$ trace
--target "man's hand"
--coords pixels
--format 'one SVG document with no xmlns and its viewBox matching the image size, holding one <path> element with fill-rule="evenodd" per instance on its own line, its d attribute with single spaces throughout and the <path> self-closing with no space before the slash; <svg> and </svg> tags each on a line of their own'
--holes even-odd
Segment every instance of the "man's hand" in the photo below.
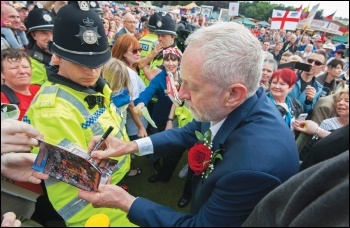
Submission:
<svg viewBox="0 0 350 228">
<path fill-rule="evenodd" d="M 308 85 L 305 90 L 306 98 L 308 101 L 312 101 L 314 98 L 316 94 L 316 89 L 313 87 L 309 85 Z"/>
<path fill-rule="evenodd" d="M 88 151 L 92 152 L 91 153 L 91 157 L 95 159 L 98 162 L 103 159 L 106 159 L 110 157 L 118 157 L 124 155 L 139 151 L 136 143 L 132 141 L 130 142 L 126 142 L 112 136 L 109 136 L 100 147 L 99 150 L 94 151 L 90 151 L 92 150 L 96 143 L 100 140 L 101 136 L 93 136 L 88 147 Z"/>
<path fill-rule="evenodd" d="M 1 154 L 5 153 L 14 152 L 27 152 L 31 151 L 32 147 L 39 145 L 38 139 L 42 139 L 42 137 L 38 131 L 32 126 L 26 123 L 16 120 L 10 119 L 6 119 L 1 122 Z"/>
<path fill-rule="evenodd" d="M 1 156 L 1 174 L 8 178 L 9 178 L 15 181 L 28 182 L 36 184 L 40 184 L 41 180 L 44 179 L 44 180 L 49 178 L 49 175 L 33 170 L 32 167 L 33 164 L 37 155 L 30 153 L 6 153 Z"/>
<path fill-rule="evenodd" d="M 97 192 L 93 192 L 89 191 L 79 190 L 78 197 L 92 203 L 92 206 L 96 208 L 102 207 L 113 208 L 118 208 L 128 213 L 132 204 L 135 200 L 136 198 L 131 195 L 126 191 L 120 187 L 116 185 L 108 184 L 107 185 L 101 184 Z"/>
<path fill-rule="evenodd" d="M 156 56 L 162 51 L 164 47 L 163 43 L 158 43 L 152 51 L 152 55 L 155 57 Z"/>
</svg>

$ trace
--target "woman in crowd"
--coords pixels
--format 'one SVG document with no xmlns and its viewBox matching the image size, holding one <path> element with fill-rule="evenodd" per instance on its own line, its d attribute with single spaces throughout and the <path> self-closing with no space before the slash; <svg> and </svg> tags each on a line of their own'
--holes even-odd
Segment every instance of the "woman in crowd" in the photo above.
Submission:
<svg viewBox="0 0 350 228">
<path fill-rule="evenodd" d="M 146 129 L 148 124 L 146 119 L 142 116 L 140 116 L 134 112 L 134 102 L 139 96 L 142 91 L 146 88 L 143 82 L 139 76 L 137 72 L 137 64 L 140 58 L 140 47 L 137 39 L 133 35 L 125 34 L 118 38 L 112 49 L 112 57 L 117 59 L 121 61 L 126 67 L 128 74 L 131 86 L 131 90 L 129 91 L 130 97 L 129 104 L 127 109 L 126 122 L 126 129 L 130 140 L 146 137 L 147 133 Z M 133 176 L 138 175 L 141 171 L 138 169 L 134 170 L 131 170 L 128 176 Z M 115 71 L 114 73 L 115 77 L 119 76 Z M 118 90 L 113 92 L 119 92 Z"/>
<path fill-rule="evenodd" d="M 14 104 L 18 105 L 19 113 L 18 120 L 22 120 L 22 119 L 26 112 L 29 108 L 32 101 L 39 90 L 41 86 L 34 84 L 30 84 L 32 77 L 32 72 L 30 59 L 28 55 L 23 51 L 18 49 L 9 49 L 1 51 L 1 76 L 5 83 L 1 87 L 1 104 Z M 29 183 L 21 182 L 16 182 L 16 184 L 37 193 L 42 194 L 42 190 L 41 186 Z M 16 102 L 12 99 L 16 99 L 18 103 L 14 103 Z"/>
<path fill-rule="evenodd" d="M 313 121 L 309 120 L 307 126 L 306 124 L 307 129 L 299 130 L 304 127 L 305 123 L 296 120 L 292 124 L 294 129 L 301 131 L 308 134 L 313 135 L 313 136 L 306 144 L 300 152 L 300 157 L 306 157 L 309 151 L 312 146 L 318 139 L 318 138 L 322 138 L 326 136 L 331 132 L 339 128 L 349 124 L 349 88 L 337 91 L 334 97 L 334 105 L 337 115 L 336 117 L 329 118 L 322 121 L 320 125 Z"/>
<path fill-rule="evenodd" d="M 2 86 L 1 97 L 1 103 L 10 104 L 17 104 L 20 110 L 20 114 L 17 120 L 22 120 L 23 117 L 30 105 L 34 97 L 39 90 L 41 86 L 30 84 L 32 77 L 32 72 L 30 58 L 25 52 L 18 49 L 8 49 L 1 52 L 1 77 L 4 82 Z M 16 103 L 13 99 L 17 99 Z"/>
<path fill-rule="evenodd" d="M 303 111 L 303 107 L 297 99 L 288 96 L 289 93 L 293 88 L 297 80 L 297 76 L 295 72 L 288 68 L 283 68 L 278 70 L 273 73 L 271 78 L 270 89 L 267 95 L 276 106 L 281 113 L 287 125 L 292 129 L 292 124 L 293 120 L 297 118 Z"/>
<path fill-rule="evenodd" d="M 158 99 L 157 103 L 153 109 L 152 117 L 155 122 L 157 126 L 157 131 L 163 131 L 166 127 L 168 121 L 169 123 L 168 117 L 174 116 L 174 114 L 170 112 L 173 103 L 166 92 L 167 91 L 166 78 L 168 76 L 168 72 L 172 73 L 174 78 L 175 83 L 179 89 L 180 77 L 179 70 L 179 66 L 181 59 L 181 53 L 175 48 L 168 48 L 163 51 L 163 57 L 164 61 L 162 66 L 158 69 L 160 71 L 151 81 L 149 85 L 144 92 L 141 93 L 138 99 L 135 100 L 136 107 L 135 110 L 139 113 L 141 113 L 140 110 L 147 105 L 154 95 L 156 95 Z"/>
<path fill-rule="evenodd" d="M 113 35 L 115 35 L 111 33 L 110 30 L 110 23 L 109 19 L 105 18 L 102 19 L 103 21 L 104 30 L 108 40 L 108 43 L 111 44 L 111 42 L 112 42 L 114 38 Z"/>
<path fill-rule="evenodd" d="M 182 55 L 178 49 L 170 47 L 163 51 L 163 65 L 159 68 L 160 72 L 151 81 L 147 88 L 140 94 L 139 98 L 134 101 L 136 105 L 135 110 L 136 112 L 141 113 L 141 109 L 149 103 L 155 94 L 159 100 L 155 104 L 151 116 L 158 128 L 152 128 L 152 133 L 160 132 L 173 127 L 174 108 L 173 103 L 167 93 L 167 86 L 166 79 L 168 75 L 168 72 L 172 73 L 174 78 L 175 84 L 179 86 L 181 82 L 179 71 L 179 67 Z M 178 162 L 182 155 L 182 153 L 180 154 L 168 155 L 163 158 L 163 166 L 160 166 L 160 157 L 153 155 L 148 159 L 152 162 L 157 174 L 149 177 L 148 180 L 151 184 L 160 181 L 165 182 L 169 180 Z"/>
<path fill-rule="evenodd" d="M 313 45 L 311 44 L 307 44 L 304 50 L 300 52 L 303 62 L 306 62 L 309 57 L 313 52 Z"/>
<path fill-rule="evenodd" d="M 266 90 L 269 88 L 269 82 L 272 75 L 277 69 L 277 62 L 273 59 L 266 59 L 265 58 L 263 67 L 262 72 L 262 74 L 260 82 L 260 86 Z"/>
<path fill-rule="evenodd" d="M 134 106 L 134 102 L 146 88 L 143 82 L 139 76 L 137 72 L 137 64 L 140 58 L 140 52 L 141 50 L 137 39 L 133 35 L 125 34 L 120 37 L 114 45 L 112 49 L 112 57 L 118 59 L 123 62 L 126 67 L 129 74 L 131 85 L 131 92 L 130 90 L 131 101 L 128 110 L 126 124 L 128 135 L 131 140 L 138 138 L 146 137 L 147 135 L 146 129 L 147 125 L 147 121 L 142 117 L 141 117 L 133 111 Z"/>
</svg>

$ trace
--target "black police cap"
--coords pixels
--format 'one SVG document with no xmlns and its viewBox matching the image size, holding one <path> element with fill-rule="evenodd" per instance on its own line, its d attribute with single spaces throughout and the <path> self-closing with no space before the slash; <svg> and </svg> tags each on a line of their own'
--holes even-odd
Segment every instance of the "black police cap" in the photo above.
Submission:
<svg viewBox="0 0 350 228">
<path fill-rule="evenodd" d="M 166 34 L 177 35 L 176 33 L 175 26 L 175 22 L 172 18 L 171 16 L 167 15 L 163 16 L 161 16 L 159 20 L 159 17 L 158 20 L 156 23 L 156 28 L 154 32 L 156 34 Z"/>
<path fill-rule="evenodd" d="M 66 60 L 91 68 L 97 68 L 102 66 L 111 58 L 111 53 L 101 19 L 98 14 L 91 9 L 88 1 L 81 1 L 79 2 L 71 3 L 61 8 L 57 14 L 53 32 L 53 41 L 49 47 L 51 52 L 56 54 Z"/>
<path fill-rule="evenodd" d="M 148 20 L 148 25 L 147 25 L 150 30 L 153 31 L 156 29 L 156 25 L 158 20 L 160 20 L 161 16 L 159 13 L 156 12 L 150 16 Z"/>
<path fill-rule="evenodd" d="M 41 30 L 53 30 L 55 18 L 53 14 L 48 10 L 43 8 L 33 8 L 29 13 L 27 18 L 26 19 L 25 25 L 27 28 L 27 33 L 34 31 Z"/>
</svg>

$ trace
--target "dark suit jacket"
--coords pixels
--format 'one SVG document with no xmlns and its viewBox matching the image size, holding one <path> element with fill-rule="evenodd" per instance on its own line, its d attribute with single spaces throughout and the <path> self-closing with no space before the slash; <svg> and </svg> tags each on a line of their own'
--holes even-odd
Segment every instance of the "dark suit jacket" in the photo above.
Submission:
<svg viewBox="0 0 350 228">
<path fill-rule="evenodd" d="M 300 171 L 307 169 L 307 168 L 325 160 L 329 159 L 338 155 L 349 149 L 349 124 L 334 131 L 328 136 L 321 139 L 313 144 L 308 154 L 301 164 L 300 167 Z"/>
<path fill-rule="evenodd" d="M 191 214 L 179 213 L 171 209 L 139 197 L 135 201 L 130 209 L 128 217 L 133 223 L 142 226 L 241 226 L 258 202 L 272 190 L 298 172 L 299 166 L 298 151 L 291 131 L 287 126 L 275 107 L 269 101 L 264 91 L 261 87 L 257 92 L 229 115 L 213 139 L 213 150 L 222 149 L 223 160 L 216 160 L 214 169 L 207 179 L 203 179 L 199 176 L 194 176 L 192 181 L 193 191 Z M 165 153 L 170 150 L 184 149 L 192 147 L 196 141 L 195 130 L 205 132 L 209 127 L 209 123 L 201 123 L 194 121 L 182 128 L 164 131 L 150 136 L 156 153 Z"/>
<path fill-rule="evenodd" d="M 289 179 L 289 180 L 274 190 L 265 197 L 259 203 L 245 222 L 242 227 L 349 227 L 349 149 L 339 155 L 308 168 Z"/>
<path fill-rule="evenodd" d="M 117 40 L 121 35 L 126 34 L 127 34 L 127 32 L 126 28 L 124 28 L 120 29 L 120 30 L 115 36 L 115 41 L 117 41 Z"/>
</svg>

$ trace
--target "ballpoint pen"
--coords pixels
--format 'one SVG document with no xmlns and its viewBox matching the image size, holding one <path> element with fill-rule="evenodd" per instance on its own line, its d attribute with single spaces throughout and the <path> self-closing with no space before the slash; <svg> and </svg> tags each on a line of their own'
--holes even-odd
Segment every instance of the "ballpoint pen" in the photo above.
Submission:
<svg viewBox="0 0 350 228">
<path fill-rule="evenodd" d="M 111 126 L 107 129 L 107 130 L 102 136 L 101 138 L 96 144 L 91 151 L 94 151 L 99 149 L 99 148 L 102 144 L 112 131 L 115 128 Z M 91 158 L 90 154 L 89 156 L 89 160 Z"/>
</svg>

